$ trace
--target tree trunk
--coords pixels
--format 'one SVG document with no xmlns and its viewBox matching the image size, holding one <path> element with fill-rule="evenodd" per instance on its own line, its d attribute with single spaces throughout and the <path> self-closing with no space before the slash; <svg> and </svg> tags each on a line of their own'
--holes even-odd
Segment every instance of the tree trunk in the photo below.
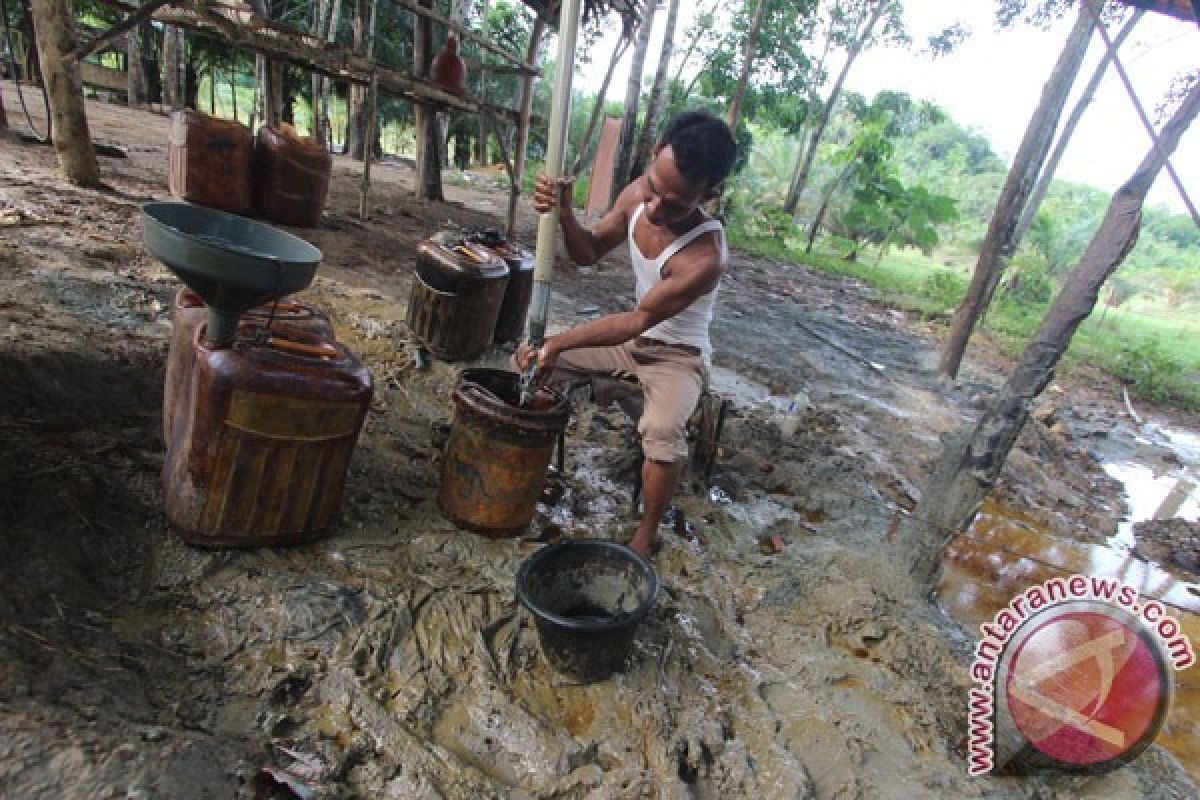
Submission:
<svg viewBox="0 0 1200 800">
<path fill-rule="evenodd" d="M 528 137 L 532 112 L 534 88 L 534 75 L 523 75 L 520 81 L 521 90 L 519 119 L 513 153 L 513 171 L 511 176 L 509 206 L 507 211 L 506 236 L 511 239 L 515 232 L 517 202 L 523 185 L 527 154 Z M 537 67 L 538 53 L 547 24 L 540 14 L 535 20 L 526 53 L 526 66 Z"/>
<path fill-rule="evenodd" d="M 757 42 L 768 0 L 757 0 L 750 28 L 743 43 L 742 62 L 738 80 L 733 97 L 730 104 L 728 121 L 731 129 L 736 131 L 744 98 L 756 53 L 757 47 Z"/>
<path fill-rule="evenodd" d="M 819 143 L 831 117 L 848 73 L 868 41 L 875 25 L 884 12 L 889 0 L 878 0 L 867 19 L 863 28 L 852 44 L 847 54 L 847 59 L 840 72 L 822 109 L 817 123 L 812 132 L 807 147 L 803 152 L 803 160 L 791 184 L 784 208 L 789 213 L 794 213 L 798 201 L 806 186 Z"/>
<path fill-rule="evenodd" d="M 275 127 L 280 125 L 282 121 L 283 91 L 283 64 L 269 60 L 261 55 L 256 55 L 256 70 L 258 86 L 257 103 L 263 124 Z M 256 14 L 266 20 L 272 19 L 271 7 L 267 0 L 249 0 L 251 6 Z"/>
<path fill-rule="evenodd" d="M 711 27 L 701 27 L 697 24 L 693 29 L 693 33 L 686 49 L 672 80 L 676 82 L 681 81 L 683 72 L 700 40 L 703 36 Z M 714 14 L 720 5 L 722 0 L 715 0 L 711 9 L 708 13 Z"/>
<path fill-rule="evenodd" d="M 32 13 L 42 74 L 49 98 L 52 139 L 59 163 L 69 181 L 79 186 L 97 187 L 101 185 L 96 157 L 90 137 L 84 103 L 80 66 L 77 60 L 64 61 L 65 55 L 74 51 L 77 41 L 71 0 L 33 0 Z"/>
<path fill-rule="evenodd" d="M 355 83 L 351 84 L 348 104 L 347 151 L 350 156 L 358 160 L 363 160 L 364 137 L 366 114 L 367 87 Z M 369 0 L 354 0 L 354 15 L 352 23 L 353 39 L 352 47 L 355 54 L 366 58 L 367 52 L 369 13 L 370 15 Z M 417 28 L 419 31 L 422 18 L 417 18 Z M 420 38 L 419 32 L 415 38 Z M 419 71 L 418 75 L 425 74 Z"/>
<path fill-rule="evenodd" d="M 420 200 L 444 201 L 441 179 L 442 155 L 442 137 L 437 115 L 433 107 L 422 104 L 414 104 L 416 144 L 416 171 L 414 190 Z M 423 78 L 428 78 L 433 57 L 433 34 L 431 21 L 425 17 L 417 17 L 414 39 L 414 74 Z M 420 0 L 423 6 L 432 8 L 432 0 Z"/>
<path fill-rule="evenodd" d="M 952 321 L 950 334 L 938 365 L 939 374 L 951 379 L 956 377 L 969 339 L 980 317 L 989 304 L 1014 248 L 1013 238 L 1020 213 L 1024 207 L 1049 149 L 1064 105 L 1084 57 L 1095 25 L 1095 19 L 1088 4 L 1096 0 L 1084 0 L 1080 4 L 1080 13 L 1046 85 L 1043 89 L 1040 101 L 1031 118 L 991 218 L 970 286 Z"/>
<path fill-rule="evenodd" d="M 478 136 L 476 154 L 476 163 L 482 166 L 487 164 L 488 158 L 487 146 L 488 136 L 488 122 L 485 115 L 480 114 L 478 118 Z M 482 21 L 480 34 L 485 41 L 489 39 L 489 0 L 482 0 L 481 17 Z M 478 76 L 478 91 L 477 95 L 480 100 L 486 100 L 487 70 L 480 68 Z M 481 64 L 485 56 L 481 52 L 480 57 Z"/>
<path fill-rule="evenodd" d="M 183 31 L 178 28 L 170 26 L 164 28 L 162 58 L 162 101 L 172 112 L 185 106 L 185 76 Z"/>
<path fill-rule="evenodd" d="M 127 105 L 135 108 L 143 106 L 146 102 L 147 90 L 147 80 L 142 58 L 141 37 L 143 26 L 139 25 L 135 27 L 126 34 L 127 90 Z"/>
<path fill-rule="evenodd" d="M 630 172 L 631 177 L 639 176 L 644 171 L 657 137 L 657 129 L 663 112 L 667 74 L 674 47 L 674 37 L 679 6 L 679 0 L 670 0 L 665 26 L 663 44 L 654 80 L 648 101 L 645 117 L 635 149 Z"/>
<path fill-rule="evenodd" d="M 794 217 L 803 189 L 801 180 L 807 181 L 807 174 L 802 174 L 802 169 L 806 161 L 807 147 L 807 138 L 802 135 L 799 137 L 799 148 L 797 152 L 796 163 L 782 210 Z M 810 68 L 810 72 L 805 82 L 806 108 L 804 118 L 805 124 L 814 108 L 821 105 L 817 92 L 817 81 L 821 76 L 833 42 L 833 29 L 829 28 L 821 57 L 815 68 Z"/>
<path fill-rule="evenodd" d="M 328 76 L 321 74 L 312 74 L 311 83 L 313 97 L 311 131 L 314 140 L 327 150 L 331 146 L 332 133 L 329 121 L 329 108 L 330 80 Z M 335 42 L 340 14 L 341 0 L 321 0 L 318 37 L 329 43 Z"/>
<path fill-rule="evenodd" d="M 233 119 L 240 122 L 237 101 L 236 62 L 230 64 L 229 83 L 231 94 L 231 109 Z"/>
<path fill-rule="evenodd" d="M 607 94 L 615 68 L 630 43 L 630 39 L 622 33 L 613 50 L 605 76 L 596 96 L 594 105 L 584 134 L 579 144 L 576 159 L 569 174 L 577 175 L 586 163 L 590 153 L 591 141 L 603 112 Z"/>
<path fill-rule="evenodd" d="M 656 8 L 653 0 L 646 4 L 645 10 L 635 44 L 624 104 L 623 116 L 610 203 L 610 207 L 630 179 L 630 169 L 633 159 L 634 137 L 637 127 L 644 64 Z"/>
<path fill-rule="evenodd" d="M 1053 150 L 1048 158 L 1030 198 L 1027 202 L 1014 232 L 1012 248 L 1015 252 L 1032 223 L 1047 193 L 1059 163 L 1074 132 L 1087 107 L 1091 103 L 1112 59 L 1112 53 L 1118 50 L 1146 11 L 1137 8 L 1114 39 L 1112 52 L 1106 50 L 1060 132 Z"/>
<path fill-rule="evenodd" d="M 821 225 L 828 210 L 829 205 L 835 193 L 850 174 L 854 163 L 846 165 L 836 178 L 829 186 L 822 199 L 809 231 L 805 252 L 810 253 L 813 246 Z"/>
<path fill-rule="evenodd" d="M 1200 82 L 1194 85 L 1162 131 L 1158 148 L 1152 147 L 1130 179 L 1113 196 L 1103 222 L 1048 311 L 1038 331 L 1025 350 L 1012 375 L 977 424 L 968 426 L 949 436 L 943 455 L 922 495 L 922 501 L 900 544 L 916 579 L 930 589 L 935 586 L 945 546 L 968 525 L 985 497 L 998 480 L 1003 464 L 1029 414 L 1030 405 L 1054 377 L 1054 370 L 1080 323 L 1093 312 L 1101 288 L 1136 243 L 1145 196 L 1183 134 L 1200 111 Z"/>
</svg>

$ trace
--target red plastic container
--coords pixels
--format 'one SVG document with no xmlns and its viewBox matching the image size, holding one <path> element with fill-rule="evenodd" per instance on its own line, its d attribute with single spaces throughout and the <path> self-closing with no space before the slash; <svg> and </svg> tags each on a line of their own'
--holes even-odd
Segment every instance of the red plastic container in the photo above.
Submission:
<svg viewBox="0 0 1200 800">
<path fill-rule="evenodd" d="M 172 114 L 168 150 L 168 189 L 174 197 L 193 203 L 238 214 L 250 214 L 253 209 L 251 185 L 253 164 L 254 140 L 250 130 L 239 122 L 219 119 L 191 110 L 182 110 Z"/>
<path fill-rule="evenodd" d="M 372 378 L 362 363 L 345 348 L 309 331 L 273 329 L 264 342 L 250 335 L 229 348 L 213 349 L 205 343 L 203 324 L 194 331 L 191 391 L 175 398 L 177 409 L 164 467 L 167 519 L 185 540 L 195 545 L 248 547 L 290 545 L 321 538 L 331 527 L 338 511 L 350 460 L 372 397 Z M 262 329 L 245 322 L 243 332 L 253 335 Z"/>
<path fill-rule="evenodd" d="M 274 223 L 297 227 L 315 227 L 319 224 L 326 200 L 331 176 L 332 160 L 330 153 L 310 138 L 300 137 L 289 125 L 279 129 L 267 127 L 259 129 L 255 144 L 255 177 L 254 196 L 256 212 L 262 217 Z"/>
</svg>

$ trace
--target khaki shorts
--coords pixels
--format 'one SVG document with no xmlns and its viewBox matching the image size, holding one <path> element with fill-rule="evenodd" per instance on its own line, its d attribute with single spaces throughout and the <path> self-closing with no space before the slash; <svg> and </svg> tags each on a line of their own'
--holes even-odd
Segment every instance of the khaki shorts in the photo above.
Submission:
<svg viewBox="0 0 1200 800">
<path fill-rule="evenodd" d="M 571 350 L 559 355 L 555 369 L 548 380 L 555 383 L 567 383 L 579 378 L 597 374 L 620 378 L 636 378 L 644 397 L 644 409 L 638 424 L 644 456 L 653 461 L 671 463 L 688 459 L 686 425 L 695 408 L 706 384 L 707 368 L 702 356 L 668 344 L 632 340 L 622 345 Z"/>
</svg>

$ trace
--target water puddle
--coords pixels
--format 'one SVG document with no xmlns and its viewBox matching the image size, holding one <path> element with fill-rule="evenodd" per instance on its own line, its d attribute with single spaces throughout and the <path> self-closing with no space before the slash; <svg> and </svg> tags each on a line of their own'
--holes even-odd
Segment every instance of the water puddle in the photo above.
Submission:
<svg viewBox="0 0 1200 800">
<path fill-rule="evenodd" d="M 1089 544 L 1055 534 L 1016 509 L 988 500 L 968 530 L 948 547 L 938 592 L 941 605 L 950 615 L 973 631 L 1025 588 L 1050 578 L 1077 573 L 1117 579 L 1136 588 L 1143 598 L 1155 598 L 1167 606 L 1195 647 L 1200 647 L 1200 585 L 1133 555 L 1134 525 L 1146 519 L 1176 517 L 1196 520 L 1200 514 L 1200 499 L 1189 467 L 1200 463 L 1200 435 L 1146 426 L 1139 438 L 1143 443 L 1169 448 L 1179 458 L 1179 467 L 1160 471 L 1132 460 L 1105 464 L 1106 473 L 1124 483 L 1130 513 L 1115 536 L 1106 544 Z M 1200 679 L 1195 668 L 1176 674 L 1176 692 L 1171 713 L 1158 741 L 1177 756 L 1195 780 L 1200 781 Z"/>
</svg>

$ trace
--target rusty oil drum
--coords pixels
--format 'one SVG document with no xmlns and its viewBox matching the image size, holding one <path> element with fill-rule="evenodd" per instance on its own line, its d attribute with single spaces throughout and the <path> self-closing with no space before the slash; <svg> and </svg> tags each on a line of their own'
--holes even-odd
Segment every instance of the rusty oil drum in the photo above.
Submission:
<svg viewBox="0 0 1200 800">
<path fill-rule="evenodd" d="M 541 388 L 527 409 L 517 406 L 519 375 L 499 369 L 476 368 L 464 370 L 453 396 L 456 416 L 443 461 L 438 504 L 445 515 L 463 527 L 489 537 L 498 538 L 520 535 L 532 520 L 543 489 L 554 446 L 570 417 L 570 405 L 565 395 L 548 388 Z"/>
</svg>

